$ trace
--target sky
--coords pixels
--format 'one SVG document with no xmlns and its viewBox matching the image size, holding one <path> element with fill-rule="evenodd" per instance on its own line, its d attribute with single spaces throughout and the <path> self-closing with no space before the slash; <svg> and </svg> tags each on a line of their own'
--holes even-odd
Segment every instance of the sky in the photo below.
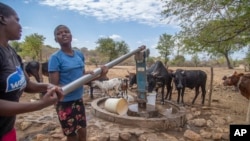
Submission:
<svg viewBox="0 0 250 141">
<path fill-rule="evenodd" d="M 10 6 L 15 9 L 20 19 L 20 22 L 22 26 L 22 37 L 20 41 L 23 41 L 26 36 L 36 33 L 45 37 L 44 45 L 48 45 L 59 48 L 59 45 L 55 42 L 53 33 L 56 26 L 62 24 L 69 27 L 73 36 L 72 46 L 80 48 L 86 47 L 90 50 L 95 49 L 97 45 L 96 43 L 98 39 L 109 37 L 116 41 L 124 41 L 128 44 L 130 51 L 137 49 L 139 46 L 144 45 L 150 50 L 150 56 L 159 57 L 158 49 L 155 49 L 161 35 L 165 33 L 167 34 L 174 35 L 181 30 L 176 22 L 167 23 L 165 19 L 160 14 L 163 8 L 161 0 L 0 0 L 2 2 Z M 244 58 L 246 50 L 236 52 L 230 57 L 239 59 Z M 192 55 L 183 54 L 189 61 Z M 204 58 L 209 57 L 201 52 L 200 57 Z M 172 58 L 177 54 L 175 53 L 171 54 Z"/>
<path fill-rule="evenodd" d="M 72 46 L 80 48 L 85 47 L 89 49 L 95 49 L 97 45 L 96 43 L 99 38 L 104 38 L 109 37 L 117 41 L 124 41 L 128 44 L 130 51 L 138 48 L 139 46 L 144 45 L 150 50 L 150 56 L 159 56 L 158 50 L 155 49 L 161 35 L 165 33 L 173 35 L 181 29 L 175 23 L 166 24 L 160 14 L 162 10 L 162 2 L 158 0 L 87 0 L 2 0 L 0 1 L 14 8 L 20 18 L 20 22 L 22 26 L 22 37 L 20 41 L 23 41 L 25 37 L 35 33 L 42 35 L 46 38 L 43 44 L 59 48 L 59 45 L 54 40 L 53 32 L 56 26 L 61 24 L 69 26 L 73 36 Z"/>
</svg>

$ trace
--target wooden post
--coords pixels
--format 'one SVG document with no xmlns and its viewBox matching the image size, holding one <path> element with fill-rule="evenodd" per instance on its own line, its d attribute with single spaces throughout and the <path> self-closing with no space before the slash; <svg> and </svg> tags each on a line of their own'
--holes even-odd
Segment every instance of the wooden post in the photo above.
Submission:
<svg viewBox="0 0 250 141">
<path fill-rule="evenodd" d="M 43 82 L 42 67 L 42 62 L 41 64 L 42 60 L 42 50 L 41 48 L 39 55 L 39 74 L 40 82 Z"/>
<path fill-rule="evenodd" d="M 209 103 L 208 105 L 210 108 L 211 104 L 211 100 L 213 88 L 213 67 L 211 67 L 211 79 L 210 84 L 209 97 Z"/>
</svg>

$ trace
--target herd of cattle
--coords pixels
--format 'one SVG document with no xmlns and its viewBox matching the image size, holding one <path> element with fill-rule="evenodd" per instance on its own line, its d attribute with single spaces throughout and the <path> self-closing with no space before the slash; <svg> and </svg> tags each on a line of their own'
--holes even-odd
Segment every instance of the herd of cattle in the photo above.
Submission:
<svg viewBox="0 0 250 141">
<path fill-rule="evenodd" d="M 201 89 L 202 95 L 202 100 L 201 104 L 204 104 L 205 101 L 206 91 L 207 74 L 201 70 L 188 70 L 178 69 L 174 71 L 166 68 L 161 61 L 157 61 L 146 70 L 147 80 L 147 86 L 146 88 L 148 92 L 156 91 L 158 97 L 158 89 L 161 93 L 161 103 L 164 104 L 166 100 L 171 100 L 172 93 L 173 89 L 173 84 L 175 84 L 175 88 L 178 92 L 177 103 L 179 103 L 181 98 L 181 103 L 185 104 L 183 98 L 184 97 L 186 87 L 191 89 L 195 88 L 195 95 L 191 103 L 194 104 L 199 94 L 199 90 Z M 128 72 L 130 73 L 125 78 L 118 78 L 108 79 L 108 77 L 103 78 L 87 83 L 86 85 L 90 86 L 90 94 L 93 99 L 93 88 L 97 87 L 101 89 L 102 93 L 107 95 L 112 96 L 108 90 L 115 90 L 115 94 L 120 94 L 124 97 L 128 98 L 127 89 L 137 83 L 136 74 Z M 232 76 L 224 76 L 223 78 L 225 86 L 234 86 L 239 89 L 242 95 L 248 99 L 250 98 L 250 86 L 249 88 L 250 80 L 250 74 L 246 74 L 240 73 L 235 72 Z M 32 61 L 25 64 L 25 70 L 29 76 L 34 76 L 38 82 L 40 81 L 38 71 L 39 73 L 39 62 Z M 48 63 L 42 63 L 42 74 L 48 77 Z M 168 90 L 165 95 L 165 89 Z"/>
</svg>

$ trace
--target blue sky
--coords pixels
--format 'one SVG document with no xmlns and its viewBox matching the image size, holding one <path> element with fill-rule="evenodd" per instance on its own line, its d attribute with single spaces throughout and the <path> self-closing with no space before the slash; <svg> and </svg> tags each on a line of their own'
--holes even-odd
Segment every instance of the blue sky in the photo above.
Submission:
<svg viewBox="0 0 250 141">
<path fill-rule="evenodd" d="M 82 0 L 0 0 L 4 3 L 9 5 L 16 10 L 20 18 L 20 22 L 23 28 L 21 42 L 28 35 L 35 33 L 42 35 L 46 38 L 44 44 L 53 46 L 54 47 L 60 47 L 54 40 L 53 32 L 55 27 L 60 24 L 66 25 L 70 28 L 73 35 L 73 41 L 72 43 L 74 47 L 86 47 L 90 49 L 95 49 L 97 40 L 102 37 L 109 37 L 117 41 L 123 40 L 128 44 L 131 51 L 142 45 L 146 45 L 150 50 L 150 56 L 159 56 L 158 52 L 155 48 L 160 36 L 165 33 L 173 35 L 180 29 L 174 24 L 165 24 L 160 15 L 162 4 L 159 0 Z"/>
<path fill-rule="evenodd" d="M 162 4 L 161 0 L 1 0 L 1 2 L 9 5 L 16 10 L 20 18 L 20 22 L 23 28 L 21 42 L 27 36 L 36 33 L 42 35 L 46 38 L 44 44 L 59 48 L 59 45 L 54 40 L 53 31 L 56 26 L 62 24 L 66 25 L 70 28 L 73 35 L 73 40 L 72 45 L 79 48 L 86 47 L 89 49 L 95 49 L 97 39 L 104 37 L 109 37 L 117 41 L 123 40 L 128 44 L 131 51 L 142 45 L 146 45 L 150 50 L 150 56 L 159 56 L 158 50 L 155 49 L 160 36 L 165 33 L 173 35 L 179 31 L 180 29 L 175 22 L 168 24 L 163 19 L 160 14 L 162 10 Z M 240 59 L 245 57 L 246 50 L 236 52 L 230 57 Z M 201 58 L 208 58 L 207 54 L 199 54 Z M 191 59 L 191 55 L 184 54 L 187 60 Z M 171 59 L 175 54 L 172 54 Z"/>
</svg>

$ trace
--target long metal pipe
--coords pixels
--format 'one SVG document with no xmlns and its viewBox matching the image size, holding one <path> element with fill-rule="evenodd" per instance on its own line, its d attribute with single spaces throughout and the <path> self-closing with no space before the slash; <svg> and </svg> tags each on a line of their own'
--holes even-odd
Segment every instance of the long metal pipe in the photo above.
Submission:
<svg viewBox="0 0 250 141">
<path fill-rule="evenodd" d="M 88 74 L 83 76 L 68 84 L 62 87 L 62 88 L 64 95 L 66 95 L 76 89 L 82 86 L 88 82 L 95 78 L 99 75 L 101 74 L 101 68 L 98 68 L 93 71 L 95 73 L 91 74 Z M 137 48 L 139 49 L 135 49 L 135 50 L 120 57 L 104 65 L 107 66 L 105 67 L 111 68 L 121 62 L 125 60 L 136 53 L 141 51 L 147 48 L 143 45 L 139 47 Z"/>
</svg>

